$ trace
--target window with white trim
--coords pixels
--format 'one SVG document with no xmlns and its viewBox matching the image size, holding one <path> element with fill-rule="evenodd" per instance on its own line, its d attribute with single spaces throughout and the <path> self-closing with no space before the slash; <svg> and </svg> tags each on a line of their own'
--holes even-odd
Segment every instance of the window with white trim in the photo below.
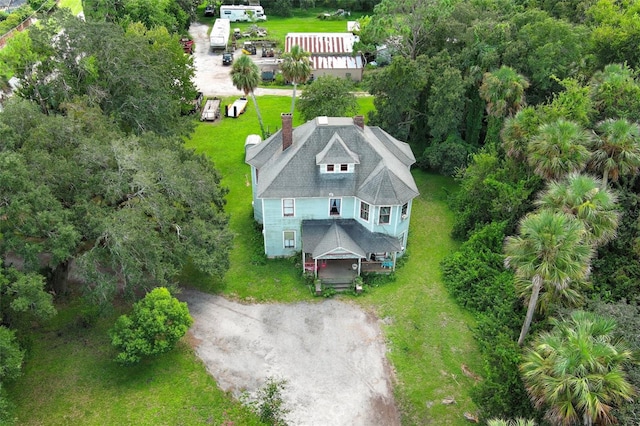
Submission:
<svg viewBox="0 0 640 426">
<path fill-rule="evenodd" d="M 378 223 L 381 224 L 389 224 L 390 222 L 391 208 L 390 206 L 382 206 L 384 207 L 380 207 L 379 214 L 379 218 Z"/>
<path fill-rule="evenodd" d="M 401 212 L 401 217 L 403 220 L 407 218 L 408 207 L 408 203 L 406 203 L 402 205 Z"/>
<path fill-rule="evenodd" d="M 340 164 L 340 171 L 343 172 L 347 172 L 349 168 L 348 165 L 349 164 Z"/>
<path fill-rule="evenodd" d="M 329 201 L 329 215 L 332 216 L 340 216 L 341 199 L 337 198 L 331 198 Z"/>
<path fill-rule="evenodd" d="M 362 201 L 360 203 L 360 218 L 368 222 L 369 220 L 369 216 L 370 206 L 369 204 Z"/>
<path fill-rule="evenodd" d="M 327 164 L 326 167 L 326 172 L 330 173 L 335 171 L 335 165 L 333 164 Z"/>
<path fill-rule="evenodd" d="M 294 216 L 295 210 L 295 202 L 293 198 L 284 198 L 286 199 L 282 199 L 282 208 L 283 216 L 287 217 L 288 216 Z"/>
<path fill-rule="evenodd" d="M 284 247 L 286 249 L 294 248 L 295 250 L 295 244 L 296 236 L 295 231 L 284 231 L 283 233 Z"/>
</svg>

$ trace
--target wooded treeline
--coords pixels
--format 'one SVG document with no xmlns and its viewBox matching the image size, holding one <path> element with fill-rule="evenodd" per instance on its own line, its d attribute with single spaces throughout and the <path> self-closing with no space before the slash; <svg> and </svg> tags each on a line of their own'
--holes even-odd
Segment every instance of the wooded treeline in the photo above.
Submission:
<svg viewBox="0 0 640 426">
<path fill-rule="evenodd" d="M 185 114 L 193 107 L 195 89 L 191 80 L 193 69 L 190 56 L 184 54 L 177 38 L 163 27 L 148 28 L 139 23 L 84 21 L 61 10 L 41 21 L 28 32 L 17 35 L 0 55 L 21 82 L 17 95 L 4 104 L 0 122 L 0 424 L 8 420 L 1 384 L 19 374 L 24 354 L 19 343 L 33 323 L 54 316 L 53 295 L 78 294 L 78 289 L 97 306 L 108 306 L 115 294 L 138 297 L 158 286 L 175 287 L 176 275 L 188 264 L 212 276 L 222 277 L 228 268 L 232 237 L 224 209 L 226 189 L 220 185 L 220 176 L 209 158 L 184 148 L 184 137 L 193 130 L 193 119 Z"/>
<path fill-rule="evenodd" d="M 382 1 L 363 25 L 361 50 L 383 45 L 394 55 L 389 65 L 369 72 L 365 83 L 375 98 L 376 111 L 369 120 L 411 144 L 423 168 L 457 176 L 461 189 L 450 197 L 455 216 L 453 235 L 465 243 L 442 263 L 443 277 L 454 298 L 477 315 L 476 336 L 486 361 L 484 377 L 473 392 L 484 419 L 525 417 L 550 424 L 600 424 L 616 418 L 622 424 L 636 424 L 640 416 L 640 405 L 633 399 L 640 384 L 640 370 L 629 349 L 638 352 L 638 319 L 640 295 L 638 172 L 640 165 L 640 96 L 638 39 L 640 27 L 636 18 L 640 2 L 590 1 Z"/>
</svg>

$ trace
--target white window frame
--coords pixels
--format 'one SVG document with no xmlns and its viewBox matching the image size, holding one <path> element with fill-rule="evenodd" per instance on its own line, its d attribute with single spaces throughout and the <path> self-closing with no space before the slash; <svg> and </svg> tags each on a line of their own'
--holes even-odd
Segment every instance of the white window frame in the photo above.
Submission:
<svg viewBox="0 0 640 426">
<path fill-rule="evenodd" d="M 378 219 L 378 224 L 383 225 L 390 224 L 391 222 L 391 206 L 380 206 L 379 210 Z M 382 219 L 383 213 L 383 209 L 388 209 L 388 213 L 383 216 L 388 216 L 387 222 L 383 222 Z"/>
<path fill-rule="evenodd" d="M 296 231 L 294 230 L 287 230 L 283 231 L 283 247 L 286 249 L 295 249 L 296 247 Z M 287 233 L 291 233 L 293 238 L 288 239 L 286 238 L 287 234 Z M 290 246 L 287 245 L 288 242 L 292 242 L 292 245 Z"/>
<path fill-rule="evenodd" d="M 282 213 L 283 217 L 291 217 L 295 216 L 295 199 L 293 198 L 283 198 L 282 201 Z M 289 201 L 290 200 L 291 202 L 291 206 L 285 206 L 285 202 Z M 289 208 L 291 212 L 289 214 L 288 212 Z"/>
<path fill-rule="evenodd" d="M 408 202 L 404 204 L 403 204 L 401 208 L 401 219 L 403 220 L 407 219 L 408 215 Z"/>
<path fill-rule="evenodd" d="M 325 168 L 326 173 L 335 173 L 335 165 L 333 164 L 327 164 L 326 163 Z M 331 171 L 330 169 L 331 167 Z"/>
<path fill-rule="evenodd" d="M 359 215 L 360 219 L 365 220 L 363 221 L 369 222 L 369 219 L 371 215 L 370 213 L 371 211 L 371 205 L 363 201 L 360 201 L 360 210 Z M 366 214 L 366 218 L 362 216 L 364 211 Z M 363 206 L 366 206 L 366 212 L 363 208 Z"/>
<path fill-rule="evenodd" d="M 342 198 L 329 198 L 329 216 L 332 217 L 341 216 Z M 332 201 L 335 200 L 337 201 L 337 207 L 338 213 L 336 214 L 332 214 Z"/>
</svg>

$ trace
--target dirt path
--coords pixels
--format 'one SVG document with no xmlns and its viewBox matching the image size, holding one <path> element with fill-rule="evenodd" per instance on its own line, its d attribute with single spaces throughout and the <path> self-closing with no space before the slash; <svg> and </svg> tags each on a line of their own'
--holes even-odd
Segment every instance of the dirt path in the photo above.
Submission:
<svg viewBox="0 0 640 426">
<path fill-rule="evenodd" d="M 197 353 L 222 389 L 238 396 L 244 391 L 255 392 L 270 377 L 288 381 L 283 396 L 291 411 L 286 418 L 290 425 L 321 426 L 392 426 L 400 424 L 399 415 L 393 400 L 391 369 L 385 355 L 386 348 L 377 318 L 350 304 L 332 300 L 325 300 L 319 303 L 277 304 L 258 304 L 246 305 L 187 289 L 179 298 L 187 302 L 195 321 L 191 331 Z"/>
</svg>

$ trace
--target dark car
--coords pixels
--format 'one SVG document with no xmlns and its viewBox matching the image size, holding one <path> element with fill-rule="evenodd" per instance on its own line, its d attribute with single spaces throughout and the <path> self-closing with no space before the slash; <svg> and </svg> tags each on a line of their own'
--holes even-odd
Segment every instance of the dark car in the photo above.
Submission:
<svg viewBox="0 0 640 426">
<path fill-rule="evenodd" d="M 213 5 L 207 5 L 205 9 L 204 14 L 206 16 L 214 16 L 215 14 L 215 9 Z"/>
<path fill-rule="evenodd" d="M 225 65 L 231 65 L 233 61 L 233 57 L 232 53 L 226 52 L 222 54 L 222 64 Z"/>
</svg>

